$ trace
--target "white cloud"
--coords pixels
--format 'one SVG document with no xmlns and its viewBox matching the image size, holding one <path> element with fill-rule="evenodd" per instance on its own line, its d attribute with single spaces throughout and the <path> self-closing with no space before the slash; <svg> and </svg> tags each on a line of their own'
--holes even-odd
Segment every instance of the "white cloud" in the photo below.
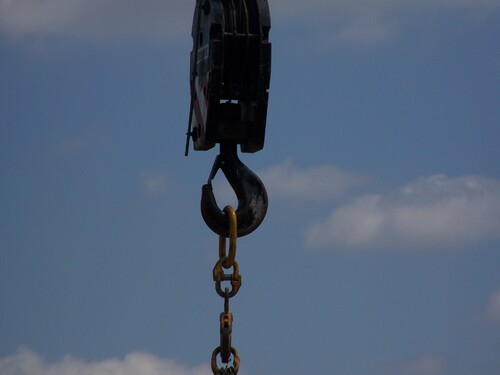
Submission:
<svg viewBox="0 0 500 375">
<path fill-rule="evenodd" d="M 14 355 L 0 359 L 0 374 L 5 375 L 203 375 L 212 373 L 208 365 L 190 368 L 182 365 L 173 360 L 161 359 L 153 355 L 139 352 L 130 353 L 122 359 L 109 359 L 97 362 L 86 362 L 76 358 L 68 356 L 54 363 L 48 363 L 37 354 L 25 348 L 21 348 Z"/>
<path fill-rule="evenodd" d="M 142 172 L 140 175 L 143 191 L 146 196 L 156 196 L 161 195 L 167 192 L 168 185 L 167 180 L 165 173 L 161 172 L 153 172 Z"/>
<path fill-rule="evenodd" d="M 56 145 L 57 152 L 65 155 L 79 153 L 91 150 L 92 149 L 103 146 L 107 142 L 104 136 L 98 132 L 88 132 L 75 136 L 62 139 Z"/>
<path fill-rule="evenodd" d="M 441 175 L 436 175 L 419 179 L 403 187 L 384 195 L 366 195 L 334 210 L 328 219 L 311 225 L 305 233 L 306 244 L 311 247 L 383 248 L 400 250 L 434 248 L 460 248 L 475 242 L 500 239 L 500 182 L 480 176 L 466 176 L 451 178 Z"/>
<path fill-rule="evenodd" d="M 489 321 L 496 323 L 500 323 L 500 290 L 498 290 L 491 295 L 488 305 L 486 307 L 486 316 Z"/>
<path fill-rule="evenodd" d="M 270 4 L 274 17 L 279 20 L 291 20 L 304 25 L 322 38 L 321 42 L 327 44 L 333 41 L 366 44 L 378 43 L 393 39 L 409 20 L 415 19 L 417 12 L 453 9 L 460 7 L 480 11 L 500 4 L 500 0 L 354 0 L 312 0 L 308 1 L 296 0 L 272 0 Z"/>
<path fill-rule="evenodd" d="M 292 161 L 285 161 L 257 173 L 263 181 L 270 195 L 281 198 L 305 201 L 321 201 L 337 199 L 342 196 L 350 189 L 366 184 L 369 179 L 365 176 L 351 172 L 343 170 L 332 165 L 328 165 L 316 166 L 304 169 L 299 169 L 293 165 Z"/>
<path fill-rule="evenodd" d="M 321 15 L 328 17 L 337 15 L 360 14 L 367 10 L 372 13 L 377 12 L 381 13 L 396 9 L 407 9 L 449 7 L 455 7 L 459 6 L 470 7 L 485 7 L 499 5 L 500 0 L 353 0 L 310 0 L 306 2 L 299 0 L 270 0 L 269 2 L 272 9 L 277 17 L 298 18 L 308 17 L 312 15 L 316 16 Z"/>
<path fill-rule="evenodd" d="M 405 361 L 384 365 L 374 371 L 375 375 L 438 375 L 443 374 L 448 366 L 448 361 L 445 357 L 438 355 L 429 355 L 413 360 Z"/>
<path fill-rule="evenodd" d="M 33 36 L 44 34 L 65 35 L 90 40 L 141 38 L 168 40 L 176 39 L 180 37 L 189 38 L 193 7 L 193 3 L 185 1 L 171 0 L 76 0 L 0 0 L 0 32 L 16 37 Z"/>
</svg>

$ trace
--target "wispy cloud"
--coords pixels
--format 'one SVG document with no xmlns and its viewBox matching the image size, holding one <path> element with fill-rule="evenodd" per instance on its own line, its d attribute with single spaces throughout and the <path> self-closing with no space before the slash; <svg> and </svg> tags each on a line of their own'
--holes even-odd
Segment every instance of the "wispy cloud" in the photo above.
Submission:
<svg viewBox="0 0 500 375">
<path fill-rule="evenodd" d="M 140 175 L 142 185 L 142 189 L 144 194 L 149 197 L 153 197 L 157 196 L 162 195 L 167 192 L 168 185 L 167 181 L 167 177 L 165 173 L 156 171 L 157 172 L 151 171 L 142 171 Z"/>
<path fill-rule="evenodd" d="M 429 355 L 417 359 L 398 362 L 381 366 L 374 371 L 373 375 L 438 375 L 443 374 L 448 366 L 448 360 L 444 357 L 440 355 Z"/>
<path fill-rule="evenodd" d="M 106 143 L 105 137 L 101 134 L 97 132 L 87 132 L 78 135 L 61 139 L 57 142 L 56 147 L 57 152 L 64 155 L 84 152 L 103 145 Z"/>
<path fill-rule="evenodd" d="M 174 0 L 146 0 L 140 1 L 130 0 L 0 0 L 0 32 L 15 37 L 43 35 L 63 35 L 88 40 L 100 41 L 114 39 L 144 38 L 159 40 L 173 40 L 182 37 L 189 38 L 190 24 L 194 3 Z"/>
<path fill-rule="evenodd" d="M 491 322 L 500 324 L 500 290 L 498 290 L 492 294 L 486 307 L 486 318 Z"/>
<path fill-rule="evenodd" d="M 127 355 L 122 359 L 109 359 L 97 362 L 86 362 L 71 356 L 67 356 L 57 362 L 51 363 L 47 362 L 37 354 L 25 348 L 21 348 L 14 355 L 2 358 L 0 358 L 0 374 L 5 375 L 119 375 L 202 375 L 211 373 L 209 366 L 205 365 L 191 368 L 180 364 L 175 361 L 166 359 L 162 359 L 150 354 L 138 352 L 131 353 Z"/>
<path fill-rule="evenodd" d="M 461 248 L 472 243 L 500 238 L 500 182 L 495 180 L 479 176 L 466 176 L 450 178 L 440 174 L 421 178 L 405 186 L 384 195 L 365 195 L 347 204 L 335 209 L 328 218 L 309 227 L 305 234 L 305 242 L 310 247 L 339 248 L 381 248 L 399 250 L 439 248 Z"/>
<path fill-rule="evenodd" d="M 258 173 L 270 194 L 277 198 L 291 199 L 303 201 L 326 201 L 338 199 L 349 191 L 350 189 L 364 185 L 370 180 L 367 176 L 344 170 L 332 165 L 323 165 L 300 169 L 295 166 L 292 162 L 288 160 L 270 167 Z"/>
<path fill-rule="evenodd" d="M 480 11 L 500 5 L 500 0 L 371 0 L 311 0 L 306 2 L 299 0 L 272 0 L 270 4 L 277 19 L 298 23 L 303 25 L 308 29 L 322 37 L 324 43 L 339 42 L 362 44 L 370 44 L 384 42 L 395 38 L 401 31 L 409 19 L 414 19 L 419 12 L 463 8 L 469 10 L 476 10 Z"/>
<path fill-rule="evenodd" d="M 280 17 L 300 19 L 304 20 L 313 17 L 322 17 L 327 18 L 364 16 L 368 14 L 388 14 L 396 10 L 405 10 L 409 11 L 414 10 L 464 7 L 482 9 L 500 5 L 500 0 L 358 0 L 354 1 L 350 0 L 312 0 L 305 2 L 301 0 L 274 0 L 269 2 L 276 16 Z"/>
</svg>

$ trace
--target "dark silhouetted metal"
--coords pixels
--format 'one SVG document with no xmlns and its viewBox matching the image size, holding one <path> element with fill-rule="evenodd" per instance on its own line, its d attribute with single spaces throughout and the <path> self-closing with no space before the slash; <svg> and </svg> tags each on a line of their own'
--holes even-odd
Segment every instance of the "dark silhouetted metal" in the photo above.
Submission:
<svg viewBox="0 0 500 375">
<path fill-rule="evenodd" d="M 235 193 L 238 200 L 238 206 L 236 210 L 236 214 L 238 219 L 238 228 L 237 233 L 238 237 L 244 236 L 254 231 L 262 222 L 266 214 L 268 206 L 268 199 L 266 189 L 260 178 L 239 160 L 236 151 L 236 145 L 228 145 L 222 144 L 220 153 L 215 160 L 214 165 L 207 184 L 202 187 L 201 208 L 202 217 L 209 228 L 219 235 L 228 237 L 229 233 L 228 226 L 228 219 L 226 215 L 217 205 L 212 186 L 212 180 L 219 169 L 221 169 Z"/>
</svg>

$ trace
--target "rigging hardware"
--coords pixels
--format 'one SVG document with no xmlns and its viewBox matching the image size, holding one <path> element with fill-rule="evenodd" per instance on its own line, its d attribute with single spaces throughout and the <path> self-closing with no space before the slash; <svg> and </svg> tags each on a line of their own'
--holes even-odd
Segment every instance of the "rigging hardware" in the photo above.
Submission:
<svg viewBox="0 0 500 375">
<path fill-rule="evenodd" d="M 189 146 L 189 141 L 193 138 L 194 150 L 207 150 L 213 148 L 216 143 L 230 142 L 240 144 L 242 152 L 255 152 L 261 150 L 264 144 L 271 66 L 271 45 L 268 40 L 270 27 L 270 15 L 267 0 L 197 0 L 192 26 L 193 49 L 190 56 L 190 79 L 191 101 L 185 153 L 187 157 Z"/>
<path fill-rule="evenodd" d="M 216 291 L 224 300 L 224 310 L 220 315 L 220 346 L 213 351 L 211 363 L 213 375 L 237 375 L 240 362 L 239 354 L 231 345 L 233 316 L 229 309 L 229 299 L 237 294 L 241 285 L 239 266 L 235 259 L 237 238 L 250 234 L 261 224 L 267 212 L 268 200 L 264 185 L 258 176 L 242 163 L 238 156 L 238 144 L 243 153 L 253 153 L 261 150 L 264 145 L 271 67 L 271 45 L 268 40 L 271 25 L 268 0 L 196 0 L 192 29 L 193 47 L 190 56 L 190 87 L 191 97 L 185 151 L 187 157 L 191 139 L 195 151 L 206 151 L 220 143 L 220 153 L 216 158 L 207 183 L 202 187 L 201 208 L 202 216 L 207 226 L 219 236 L 219 259 L 213 270 Z M 237 210 L 228 205 L 222 210 L 218 207 L 212 188 L 212 181 L 220 168 L 236 194 L 238 201 Z M 219 368 L 216 361 L 219 354 L 225 367 Z M 226 238 L 230 239 L 229 252 L 226 256 Z M 222 282 L 230 282 L 231 288 L 222 288 Z M 230 269 L 232 273 L 226 274 L 224 270 Z"/>
<path fill-rule="evenodd" d="M 236 212 L 238 219 L 238 237 L 244 236 L 254 231 L 262 222 L 267 212 L 268 204 L 268 199 L 266 190 L 260 178 L 239 160 L 236 149 L 236 145 L 221 144 L 221 150 L 215 161 L 207 183 L 202 187 L 201 208 L 202 217 L 209 228 L 219 235 L 228 236 L 227 218 L 223 211 L 218 207 L 212 188 L 212 181 L 220 168 L 236 194 L 238 201 L 238 206 Z"/>
<path fill-rule="evenodd" d="M 224 299 L 224 310 L 220 315 L 220 345 L 213 351 L 211 360 L 213 375 L 222 375 L 227 374 L 236 375 L 239 368 L 239 356 L 237 351 L 232 347 L 231 343 L 233 316 L 229 309 L 229 300 L 237 294 L 241 286 L 241 276 L 239 273 L 239 267 L 236 261 L 237 221 L 237 216 L 233 207 L 229 205 L 224 208 L 224 212 L 227 214 L 228 220 L 230 247 L 229 252 L 226 256 L 226 236 L 219 236 L 219 258 L 213 271 L 213 278 L 217 294 Z M 222 369 L 217 366 L 217 357 L 220 353 L 222 363 L 228 364 Z M 226 286 L 223 291 L 221 283 L 224 281 L 230 281 L 231 286 L 231 290 Z M 233 268 L 232 274 L 226 274 L 223 269 L 227 269 Z M 231 355 L 233 359 L 233 363 L 230 367 Z"/>
</svg>

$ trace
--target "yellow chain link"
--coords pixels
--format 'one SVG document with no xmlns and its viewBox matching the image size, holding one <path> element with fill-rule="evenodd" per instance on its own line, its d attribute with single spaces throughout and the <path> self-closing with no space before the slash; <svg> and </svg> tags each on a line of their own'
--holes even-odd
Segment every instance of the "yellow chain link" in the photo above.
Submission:
<svg viewBox="0 0 500 375">
<path fill-rule="evenodd" d="M 223 260 L 222 264 L 225 269 L 228 269 L 232 267 L 234 263 L 236 255 L 237 231 L 237 216 L 235 210 L 232 206 L 229 205 L 224 208 L 224 211 L 228 217 L 229 225 L 229 254 L 226 255 L 226 237 L 223 236 L 219 236 L 219 259 Z"/>
<path fill-rule="evenodd" d="M 239 370 L 240 364 L 240 358 L 238 353 L 235 349 L 231 347 L 231 353 L 233 357 L 233 365 L 232 367 L 228 373 L 233 374 L 237 374 Z M 220 354 L 221 349 L 218 347 L 213 351 L 211 361 L 211 365 L 212 371 L 214 375 L 217 375 L 221 373 L 221 369 L 217 366 L 217 355 Z"/>
</svg>

